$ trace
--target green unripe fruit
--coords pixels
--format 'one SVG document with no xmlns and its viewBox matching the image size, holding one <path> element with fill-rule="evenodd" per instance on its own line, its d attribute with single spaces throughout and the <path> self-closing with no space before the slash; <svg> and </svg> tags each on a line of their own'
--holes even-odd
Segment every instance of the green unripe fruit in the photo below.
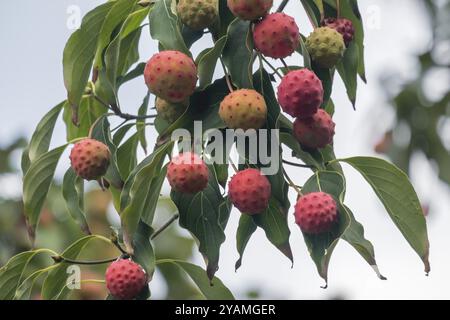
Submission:
<svg viewBox="0 0 450 320">
<path fill-rule="evenodd" d="M 167 101 L 160 98 L 157 98 L 155 103 L 157 112 L 160 117 L 170 123 L 171 123 L 177 120 L 185 111 L 187 109 L 188 101 L 187 101 L 180 103 L 173 103 L 167 102 Z"/>
<path fill-rule="evenodd" d="M 327 68 L 333 68 L 339 61 L 343 57 L 345 49 L 345 45 L 343 37 L 340 33 L 333 29 L 328 27 L 322 27 L 314 30 L 306 40 L 306 46 L 310 55 L 311 55 L 312 60 L 322 67 Z"/>
<path fill-rule="evenodd" d="M 218 0 L 179 0 L 177 7 L 177 13 L 183 23 L 195 31 L 199 31 L 211 26 L 216 20 L 218 16 Z"/>
</svg>

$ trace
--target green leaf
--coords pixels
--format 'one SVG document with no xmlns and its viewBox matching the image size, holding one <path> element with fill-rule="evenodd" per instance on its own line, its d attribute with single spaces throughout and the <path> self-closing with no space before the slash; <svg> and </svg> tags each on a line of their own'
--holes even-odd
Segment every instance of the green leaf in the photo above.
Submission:
<svg viewBox="0 0 450 320">
<path fill-rule="evenodd" d="M 63 60 L 64 81 L 68 94 L 68 102 L 73 108 L 77 109 L 88 80 L 97 48 L 97 44 L 99 37 L 99 32 L 110 10 L 117 3 L 113 2 L 107 2 L 97 7 L 88 13 L 83 19 L 81 27 L 71 35 L 64 49 Z"/>
<path fill-rule="evenodd" d="M 253 45 L 252 34 L 250 26 L 250 22 L 236 19 L 229 26 L 227 34 L 227 40 L 222 54 L 224 62 L 230 74 L 231 79 L 234 85 L 239 88 L 253 88 L 252 68 L 253 62 Z"/>
<path fill-rule="evenodd" d="M 119 0 L 112 2 L 113 4 L 104 19 L 100 29 L 96 30 L 98 33 L 97 47 L 96 49 L 94 63 L 94 68 L 99 69 L 103 69 L 103 63 L 102 59 L 103 51 L 108 45 L 110 43 L 113 32 L 132 12 L 138 0 Z"/>
<path fill-rule="evenodd" d="M 79 125 L 75 125 L 72 120 L 72 107 L 68 104 L 64 105 L 63 119 L 65 123 L 66 127 L 67 137 L 67 142 L 81 137 L 87 137 L 90 129 L 97 119 L 104 115 L 108 110 L 104 105 L 100 103 L 91 96 L 84 96 L 81 101 L 80 105 L 78 109 L 78 115 Z"/>
<path fill-rule="evenodd" d="M 129 123 L 122 126 L 114 133 L 112 141 L 113 141 L 114 145 L 120 145 L 125 137 L 128 133 L 131 128 L 135 127 L 135 124 L 133 123 Z"/>
<path fill-rule="evenodd" d="M 124 76 L 120 76 L 117 81 L 118 85 L 119 86 L 120 86 L 127 82 L 137 78 L 138 77 L 142 76 L 146 65 L 146 63 L 139 63 L 131 70 L 126 74 Z"/>
<path fill-rule="evenodd" d="M 14 296 L 14 300 L 29 300 L 31 299 L 31 295 L 35 282 L 43 275 L 47 274 L 53 267 L 54 266 L 51 266 L 46 268 L 37 270 L 27 277 L 18 287 L 16 291 Z"/>
<path fill-rule="evenodd" d="M 141 119 L 143 120 L 137 120 L 136 123 L 136 127 L 140 144 L 145 153 L 147 153 L 147 149 L 146 128 L 146 123 L 145 119 Z M 142 103 L 138 111 L 138 116 L 143 116 L 147 115 L 148 110 L 148 106 L 150 97 L 150 93 L 147 93 L 147 94 Z"/>
<path fill-rule="evenodd" d="M 51 140 L 56 122 L 60 113 L 66 102 L 64 101 L 59 104 L 50 110 L 41 120 L 37 126 L 33 134 L 28 147 L 24 151 L 22 157 L 22 170 L 24 176 L 27 172 L 31 163 L 44 153 L 48 151 Z"/>
<path fill-rule="evenodd" d="M 206 86 L 210 85 L 213 79 L 215 69 L 217 62 L 221 55 L 227 41 L 227 37 L 224 36 L 215 43 L 214 47 L 205 49 L 201 52 L 196 60 L 197 65 L 200 84 L 200 90 L 204 89 Z"/>
<path fill-rule="evenodd" d="M 317 151 L 305 151 L 294 137 L 292 133 L 288 133 L 282 132 L 284 133 L 280 133 L 280 142 L 292 150 L 292 156 L 296 157 L 304 162 L 304 164 L 311 166 L 315 168 L 322 169 L 323 167 L 323 159 L 321 154 Z"/>
<path fill-rule="evenodd" d="M 123 181 L 121 178 L 117 163 L 117 147 L 113 142 L 111 136 L 110 128 L 110 124 L 106 116 L 105 116 L 95 124 L 95 125 L 92 129 L 91 137 L 107 145 L 111 153 L 111 158 L 110 165 L 106 174 L 105 177 L 113 186 L 119 189 L 123 186 Z"/>
<path fill-rule="evenodd" d="M 328 283 L 328 267 L 331 256 L 340 238 L 349 226 L 350 223 L 348 214 L 342 202 L 345 194 L 345 181 L 343 176 L 339 173 L 328 171 L 320 171 L 311 177 L 304 185 L 302 189 L 303 194 L 306 194 L 314 192 L 324 192 L 329 194 L 333 197 L 337 204 L 339 213 L 339 218 L 338 222 L 330 232 L 316 235 L 312 235 L 303 233 L 304 239 L 311 257 L 315 263 L 320 276 Z"/>
<path fill-rule="evenodd" d="M 353 246 L 374 270 L 379 278 L 382 280 L 387 280 L 380 272 L 376 262 L 374 248 L 370 241 L 366 240 L 364 234 L 364 228 L 361 223 L 356 220 L 353 214 L 348 207 L 344 206 L 345 209 L 349 217 L 350 221 L 349 227 L 346 230 L 342 236 L 342 239 L 346 241 Z"/>
<path fill-rule="evenodd" d="M 23 252 L 11 258 L 0 270 L 0 300 L 11 300 L 15 297 L 17 289 L 18 289 L 24 279 L 26 269 L 33 258 L 37 255 L 43 253 L 49 253 L 49 251 L 44 249 L 38 249 L 40 250 L 29 251 Z"/>
<path fill-rule="evenodd" d="M 116 155 L 117 157 L 117 163 L 120 174 L 122 180 L 126 180 L 132 170 L 136 167 L 137 163 L 137 149 L 139 141 L 138 133 L 135 133 L 117 149 Z"/>
<path fill-rule="evenodd" d="M 152 228 L 141 221 L 138 226 L 137 231 L 133 240 L 133 244 L 134 250 L 133 260 L 143 267 L 146 272 L 148 276 L 148 281 L 151 281 L 155 268 L 155 254 L 152 245 L 150 241 L 150 237 L 153 232 Z"/>
<path fill-rule="evenodd" d="M 237 250 L 239 254 L 239 258 L 235 264 L 235 270 L 238 270 L 242 264 L 243 255 L 246 247 L 251 237 L 256 230 L 257 226 L 249 215 L 242 214 L 239 221 L 239 224 L 236 235 L 236 242 Z"/>
<path fill-rule="evenodd" d="M 234 300 L 234 297 L 229 289 L 225 286 L 221 280 L 214 276 L 211 280 L 205 275 L 205 271 L 201 268 L 195 265 L 190 263 L 177 260 L 168 260 L 161 260 L 156 263 L 161 264 L 173 264 L 185 271 L 197 286 L 201 292 L 204 297 L 209 300 Z"/>
<path fill-rule="evenodd" d="M 207 274 L 211 280 L 218 268 L 220 247 L 225 240 L 225 235 L 224 231 L 231 209 L 228 201 L 222 196 L 213 167 L 209 167 L 209 181 L 207 187 L 202 191 L 195 194 L 184 194 L 172 191 L 171 196 L 179 211 L 180 219 L 180 225 L 184 228 L 190 231 L 199 243 L 199 250 L 204 257 L 207 264 Z"/>
<path fill-rule="evenodd" d="M 425 273 L 430 272 L 429 255 L 429 245 L 426 222 L 420 202 L 414 189 L 406 174 L 398 168 L 384 160 L 370 157 L 356 157 L 352 158 L 338 160 L 347 163 L 359 171 L 371 186 L 385 207 L 389 215 L 397 227 L 411 246 L 421 258 L 425 266 Z"/>
<path fill-rule="evenodd" d="M 84 233 L 85 231 L 86 235 L 91 233 L 88 225 L 86 220 L 86 216 L 84 210 L 84 180 L 78 177 L 72 168 L 69 168 L 64 176 L 62 188 L 62 194 L 64 198 L 67 208 L 71 216 L 78 224 Z"/>
<path fill-rule="evenodd" d="M 60 262 L 55 268 L 50 271 L 48 275 L 43 284 L 41 293 L 43 299 L 48 300 L 64 300 L 68 298 L 71 290 L 67 289 L 67 278 L 68 280 L 67 268 L 69 264 L 65 262 Z M 94 239 L 99 239 L 99 237 L 94 235 L 89 235 L 78 240 L 67 248 L 61 255 L 62 257 L 75 260 L 90 241 Z"/>
<path fill-rule="evenodd" d="M 316 5 L 316 0 L 300 0 L 309 18 L 314 25 L 314 27 L 318 27 L 320 23 L 320 12 Z"/>
<path fill-rule="evenodd" d="M 23 191 L 24 211 L 29 229 L 29 235 L 33 240 L 35 235 L 35 230 L 37 226 L 42 208 L 52 182 L 55 170 L 58 162 L 67 145 L 66 144 L 41 155 L 32 163 L 24 178 L 23 185 Z"/>
<path fill-rule="evenodd" d="M 172 144 L 166 144 L 156 150 L 139 165 L 135 169 L 129 176 L 124 186 L 121 197 L 121 208 L 123 209 L 121 213 L 121 218 L 124 235 L 124 240 L 129 250 L 132 245 L 132 240 L 137 229 L 140 220 L 143 219 L 148 225 L 152 225 L 153 216 L 156 209 L 157 201 L 159 196 L 162 183 L 161 180 L 161 169 L 166 155 Z M 160 181 L 159 189 L 155 187 L 155 181 Z M 155 192 L 158 196 L 155 198 Z"/>
<path fill-rule="evenodd" d="M 337 64 L 337 69 L 343 81 L 346 88 L 347 94 L 354 108 L 355 107 L 356 101 L 357 86 L 358 66 L 359 56 L 358 49 L 355 42 L 351 42 L 349 46 L 346 50 L 343 59 Z"/>
<path fill-rule="evenodd" d="M 184 53 L 190 56 L 190 52 L 185 43 L 178 25 L 177 18 L 171 10 L 171 6 L 172 0 L 160 0 L 154 4 L 153 8 L 150 13 L 150 32 L 152 38 L 159 41 L 164 50 L 176 50 Z"/>
</svg>

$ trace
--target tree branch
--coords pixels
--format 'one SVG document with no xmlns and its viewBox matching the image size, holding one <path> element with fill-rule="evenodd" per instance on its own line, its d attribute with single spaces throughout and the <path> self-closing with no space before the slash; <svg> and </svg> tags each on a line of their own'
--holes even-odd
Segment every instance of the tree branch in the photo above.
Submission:
<svg viewBox="0 0 450 320">
<path fill-rule="evenodd" d="M 165 230 L 175 221 L 179 218 L 179 214 L 176 214 L 169 220 L 160 228 L 151 236 L 151 240 L 155 239 L 158 235 L 159 235 Z"/>
<path fill-rule="evenodd" d="M 123 113 L 117 105 L 110 105 L 102 100 L 98 97 L 98 96 L 94 95 L 93 96 L 97 101 L 110 110 L 117 116 L 125 120 L 141 120 L 153 118 L 156 118 L 156 115 L 144 115 L 142 116 L 129 114 L 127 113 Z"/>
<path fill-rule="evenodd" d="M 279 6 L 277 10 L 277 12 L 282 12 L 286 6 L 288 4 L 289 0 L 283 0 L 281 4 Z"/>
</svg>

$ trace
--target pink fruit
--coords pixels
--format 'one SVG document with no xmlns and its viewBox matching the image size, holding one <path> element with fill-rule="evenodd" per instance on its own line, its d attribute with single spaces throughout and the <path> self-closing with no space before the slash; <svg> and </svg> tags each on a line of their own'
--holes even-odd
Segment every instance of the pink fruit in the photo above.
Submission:
<svg viewBox="0 0 450 320">
<path fill-rule="evenodd" d="M 300 69 L 302 70 L 291 71 L 285 76 L 283 78 L 278 88 L 278 93 L 277 93 L 279 102 L 283 110 L 290 115 L 294 117 L 307 118 L 315 114 L 323 102 L 323 98 L 324 92 L 321 80 L 317 77 L 315 73 L 307 69 Z"/>
<path fill-rule="evenodd" d="M 297 118 L 294 124 L 294 134 L 299 143 L 304 146 L 308 148 L 315 149 L 323 148 L 329 144 L 333 143 L 333 139 L 335 132 L 335 124 L 332 119 L 330 115 L 325 111 L 323 109 L 319 109 L 312 117 L 306 118 Z"/>
<path fill-rule="evenodd" d="M 168 166 L 167 175 L 168 180 L 173 190 L 182 193 L 189 193 L 191 194 L 199 192 L 206 188 L 208 183 L 208 168 L 204 161 L 195 153 L 187 152 L 174 157 Z"/>
<path fill-rule="evenodd" d="M 266 15 L 272 6 L 273 4 L 273 0 L 227 0 L 228 7 L 233 14 L 243 20 L 249 20 L 251 21 L 256 20 Z"/>
<path fill-rule="evenodd" d="M 274 13 L 265 17 L 255 25 L 253 36 L 254 42 L 256 49 L 266 56 L 274 58 L 284 58 L 290 56 L 300 44 L 300 38 L 299 29 L 293 18 L 283 13 Z"/>
<path fill-rule="evenodd" d="M 271 186 L 269 180 L 256 169 L 247 169 L 237 173 L 237 174 L 233 176 L 229 183 L 229 197 L 234 206 L 235 206 L 243 213 L 253 215 L 262 213 L 268 206 L 271 195 Z"/>
<path fill-rule="evenodd" d="M 197 80 L 197 69 L 193 60 L 182 52 L 174 51 L 163 51 L 154 55 L 147 63 L 144 72 L 145 81 L 150 91 L 157 96 L 169 102 L 176 103 L 182 102 L 192 95 L 195 89 Z"/>
<path fill-rule="evenodd" d="M 130 300 L 135 298 L 143 289 L 147 283 L 147 276 L 141 266 L 128 259 L 120 259 L 111 264 L 106 271 L 106 285 L 109 291 L 114 298 L 122 300 Z"/>
<path fill-rule="evenodd" d="M 354 38 L 355 32 L 355 30 L 352 21 L 344 18 L 338 18 L 340 19 L 332 18 L 328 18 L 324 20 L 323 25 L 324 26 L 334 29 L 340 33 L 343 36 L 344 40 L 346 46 L 348 46 Z"/>
<path fill-rule="evenodd" d="M 109 167 L 111 154 L 108 147 L 101 142 L 94 139 L 85 139 L 75 144 L 70 154 L 71 166 L 78 176 L 86 180 L 96 180 L 105 175 Z"/>
<path fill-rule="evenodd" d="M 307 194 L 299 198 L 295 207 L 295 218 L 296 222 L 304 233 L 314 235 L 329 232 L 334 227 L 338 220 L 337 204 L 331 195 L 321 192 L 316 192 Z"/>
</svg>

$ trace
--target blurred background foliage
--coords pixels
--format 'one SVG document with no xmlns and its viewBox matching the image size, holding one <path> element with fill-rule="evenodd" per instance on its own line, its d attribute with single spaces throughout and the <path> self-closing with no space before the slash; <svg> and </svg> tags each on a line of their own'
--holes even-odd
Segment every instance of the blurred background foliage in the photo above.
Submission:
<svg viewBox="0 0 450 320">
<path fill-rule="evenodd" d="M 433 164 L 440 179 L 450 186 L 450 58 L 448 54 L 450 45 L 450 0 L 422 0 L 427 13 L 433 40 L 426 51 L 421 53 L 416 57 L 419 68 L 415 78 L 404 81 L 397 75 L 391 75 L 381 81 L 388 97 L 390 104 L 396 115 L 394 123 L 392 127 L 375 147 L 376 152 L 386 154 L 395 163 L 408 173 L 415 169 L 411 165 L 411 160 L 416 153 L 422 153 Z M 436 79 L 442 79 L 440 83 L 436 84 Z"/>
</svg>

